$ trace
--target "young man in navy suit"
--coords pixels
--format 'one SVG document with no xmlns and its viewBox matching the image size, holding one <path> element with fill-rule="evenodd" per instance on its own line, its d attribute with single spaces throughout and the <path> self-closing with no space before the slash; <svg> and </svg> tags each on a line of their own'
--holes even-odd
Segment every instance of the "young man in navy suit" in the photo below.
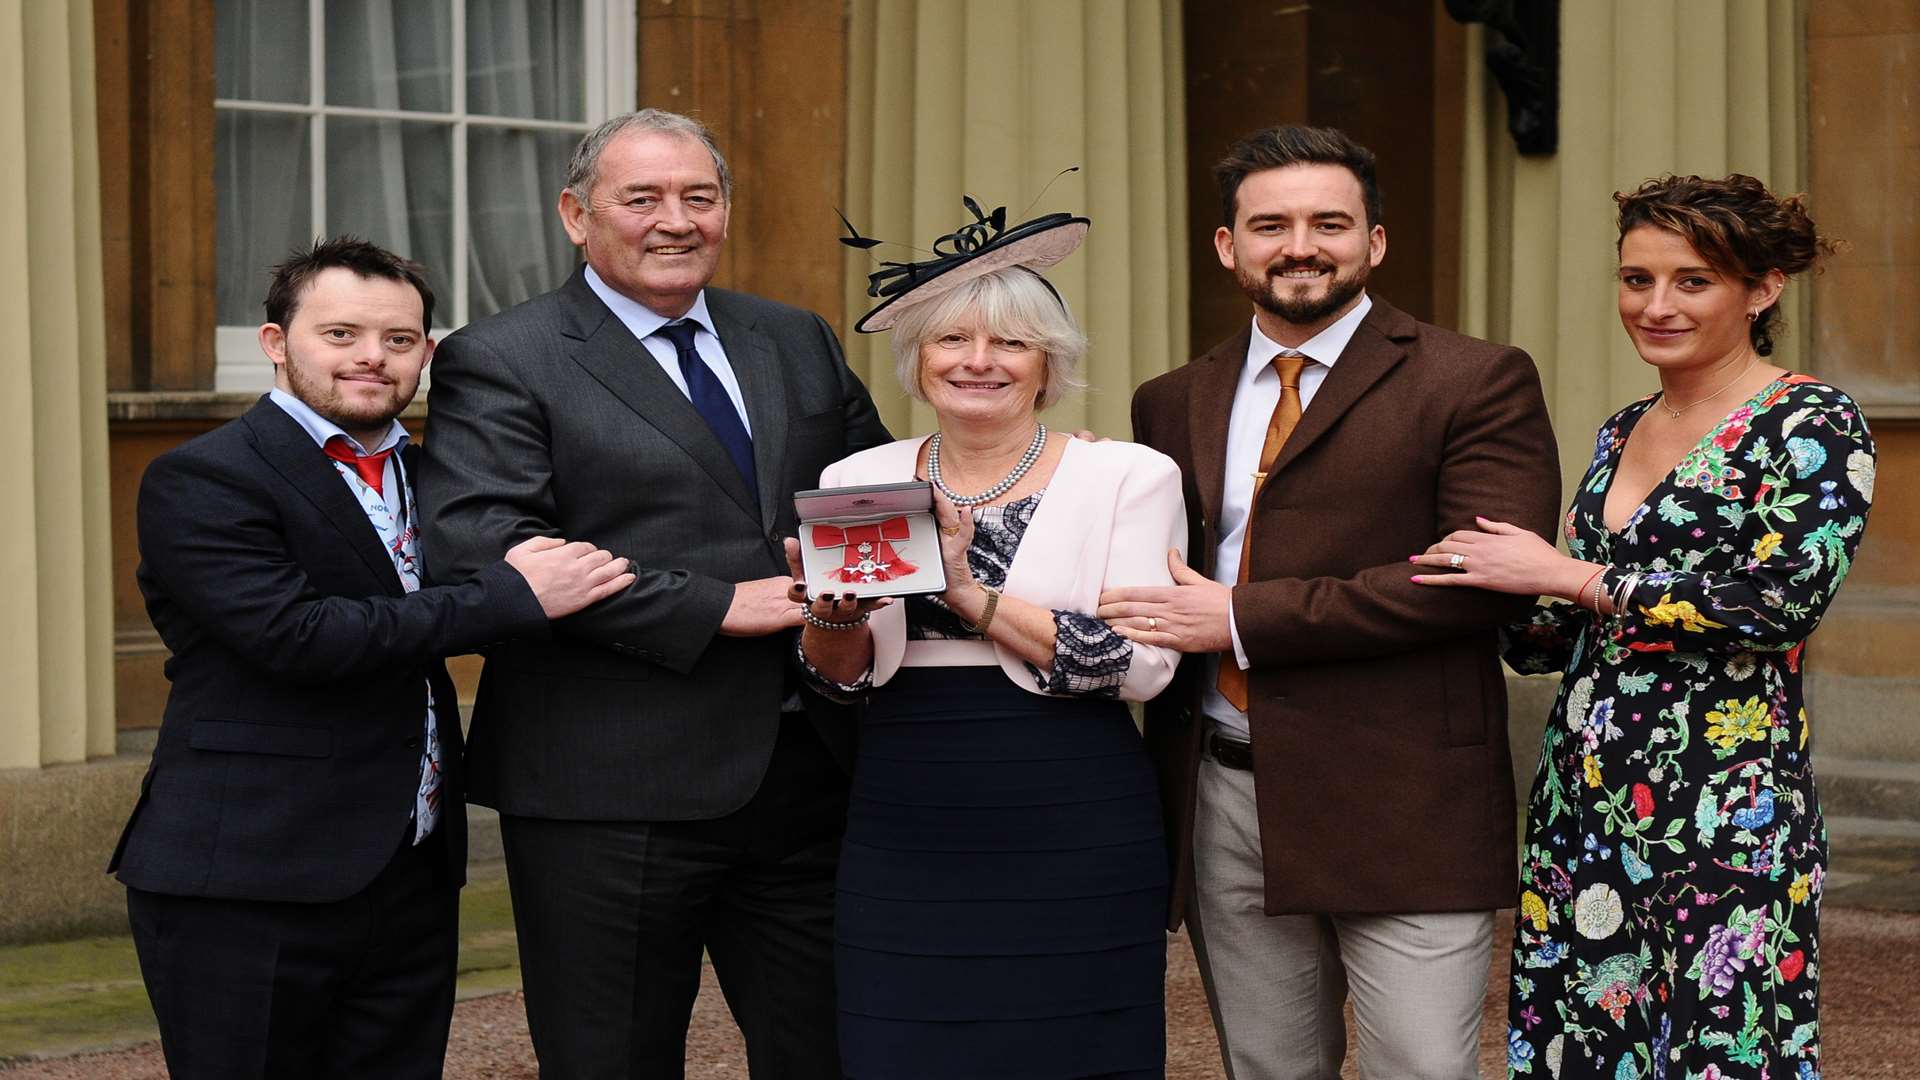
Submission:
<svg viewBox="0 0 1920 1080">
<path fill-rule="evenodd" d="M 541 536 L 518 544 L 461 583 L 422 588 L 409 436 L 398 422 L 432 353 L 433 297 L 418 266 L 361 240 L 320 242 L 275 268 L 259 342 L 276 367 L 274 389 L 242 417 L 157 458 L 146 472 L 138 499 L 139 581 L 153 623 L 170 650 L 168 704 L 143 791 L 109 867 L 127 887 L 131 925 L 170 1071 L 177 1077 L 439 1077 L 453 1000 L 458 907 L 466 854 L 461 728 L 443 658 L 521 637 L 546 637 L 549 623 L 632 584 L 625 561 L 590 545 Z"/>
</svg>

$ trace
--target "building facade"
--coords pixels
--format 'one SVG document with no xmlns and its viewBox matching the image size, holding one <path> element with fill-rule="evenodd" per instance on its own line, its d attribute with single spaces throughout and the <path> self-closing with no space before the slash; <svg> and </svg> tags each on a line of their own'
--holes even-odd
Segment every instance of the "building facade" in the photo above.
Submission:
<svg viewBox="0 0 1920 1080">
<path fill-rule="evenodd" d="M 869 256 L 839 246 L 838 208 L 868 235 L 919 246 L 965 222 L 962 194 L 1018 215 L 1072 208 L 1095 221 L 1085 252 L 1055 278 L 1093 338 L 1089 392 L 1061 406 L 1059 422 L 1124 437 L 1131 388 L 1226 337 L 1248 314 L 1208 239 L 1219 217 L 1208 168 L 1236 135 L 1276 121 L 1339 125 L 1379 152 L 1391 249 L 1373 288 L 1416 316 L 1528 349 L 1541 366 L 1571 483 L 1599 419 L 1655 384 L 1620 332 L 1613 306 L 1611 192 L 1664 172 L 1754 173 L 1779 190 L 1808 191 L 1816 220 L 1849 245 L 1824 276 L 1790 289 L 1783 360 L 1853 391 L 1876 429 L 1883 461 L 1871 536 L 1811 656 L 1824 791 L 1848 814 L 1900 814 L 1851 791 L 1920 793 L 1920 742 L 1896 708 L 1920 683 L 1920 508 L 1912 489 L 1920 463 L 1920 310 L 1903 300 L 1920 290 L 1920 123 L 1905 106 L 1920 78 L 1920 3 L 1915 0 L 1608 0 L 1579 4 L 1402 0 L 1290 5 L 1119 0 L 0 0 L 0 306 L 21 342 L 0 356 L 12 383 L 0 429 L 14 465 L 0 482 L 16 517 L 0 544 L 18 584 L 0 619 L 0 863 L 24 869 L 0 877 L 0 940 L 112 926 L 120 891 L 99 870 L 136 788 L 165 695 L 164 654 L 134 586 L 133 502 L 142 468 L 160 451 L 243 412 L 272 376 L 252 342 L 266 266 L 311 236 L 355 231 L 427 263 L 449 328 L 551 288 L 575 263 L 553 211 L 571 144 L 597 121 L 640 103 L 692 113 L 712 125 L 740 180 L 720 282 L 823 312 L 845 330 L 864 308 Z M 895 431 L 925 430 L 931 417 L 896 391 L 883 342 L 862 337 L 846 345 Z M 1524 687 L 1515 707 L 1516 748 L 1535 738 L 1545 708 Z M 418 436 L 431 410 L 430 384 L 407 421 Z M 469 690 L 479 661 L 456 665 Z"/>
</svg>

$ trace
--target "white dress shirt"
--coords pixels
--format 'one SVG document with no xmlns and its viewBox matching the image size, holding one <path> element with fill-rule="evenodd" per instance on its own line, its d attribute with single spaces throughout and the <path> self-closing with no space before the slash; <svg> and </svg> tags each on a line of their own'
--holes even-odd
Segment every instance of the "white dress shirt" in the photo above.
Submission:
<svg viewBox="0 0 1920 1080">
<path fill-rule="evenodd" d="M 706 304 L 704 289 L 699 293 L 691 309 L 679 319 L 663 317 L 613 289 L 589 265 L 585 269 L 585 280 L 592 290 L 643 345 L 684 396 L 690 396 L 675 346 L 666 337 L 654 335 L 663 325 L 679 321 L 692 322 L 696 327 L 694 345 L 701 359 L 720 381 L 751 439 L 752 431 L 740 386 L 716 332 Z"/>
<path fill-rule="evenodd" d="M 1310 360 L 1301 371 L 1299 392 L 1303 417 L 1332 366 L 1336 363 L 1373 304 L 1365 293 L 1350 311 L 1296 349 L 1289 350 L 1267 338 L 1255 318 L 1247 354 L 1234 395 L 1227 441 L 1221 510 L 1216 525 L 1220 539 L 1215 553 L 1213 580 L 1229 586 L 1236 585 L 1254 489 L 1254 481 L 1270 420 L 1281 396 L 1281 382 L 1272 360 L 1284 351 L 1297 352 Z M 1202 705 L 1202 713 L 1240 739 L 1250 738 L 1247 716 L 1216 690 L 1218 654 L 1209 662 Z M 1251 666 L 1229 609 L 1229 622 L 1235 660 L 1243 670 Z M 1268 538 L 1262 543 L 1280 543 L 1277 538 Z"/>
<path fill-rule="evenodd" d="M 411 436 L 396 418 L 375 446 L 369 448 L 289 392 L 275 386 L 268 397 L 291 418 L 323 449 L 335 437 L 343 438 L 360 457 L 392 449 L 384 465 L 382 484 L 378 493 L 364 486 L 350 468 L 338 464 L 334 466 L 356 501 L 366 509 L 383 545 L 395 560 L 397 573 L 407 593 L 420 588 L 417 557 L 419 537 L 411 522 L 410 491 L 401 456 Z M 432 682 L 427 680 L 420 788 L 411 812 L 415 824 L 414 845 L 422 843 L 439 821 L 440 804 L 428 797 L 440 790 L 441 745 Z M 369 508 L 368 499 L 375 500 L 379 509 Z"/>
</svg>

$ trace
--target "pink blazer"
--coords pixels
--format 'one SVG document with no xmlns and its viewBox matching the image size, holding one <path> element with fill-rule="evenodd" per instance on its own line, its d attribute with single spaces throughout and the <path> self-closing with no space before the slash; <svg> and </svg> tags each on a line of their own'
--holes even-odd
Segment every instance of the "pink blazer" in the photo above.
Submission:
<svg viewBox="0 0 1920 1080">
<path fill-rule="evenodd" d="M 1172 459 L 1143 445 L 1123 442 L 1092 442 L 1070 440 L 1013 560 L 1002 592 L 1045 608 L 1092 614 L 1103 589 L 1118 585 L 1171 585 L 1166 552 L 1177 548 L 1185 558 L 1187 533 L 1180 472 Z M 874 612 L 870 622 L 875 652 L 873 685 L 885 684 L 901 666 L 999 665 L 1017 686 L 1041 694 L 1023 659 L 997 643 L 982 641 L 908 641 L 904 602 Z M 858 453 L 826 468 L 820 479 L 824 488 L 913 480 L 924 437 L 902 440 Z M 1172 679 L 1181 655 L 1173 650 L 1135 643 L 1130 667 L 1120 690 L 1121 700 L 1144 701 L 1157 695 Z"/>
</svg>

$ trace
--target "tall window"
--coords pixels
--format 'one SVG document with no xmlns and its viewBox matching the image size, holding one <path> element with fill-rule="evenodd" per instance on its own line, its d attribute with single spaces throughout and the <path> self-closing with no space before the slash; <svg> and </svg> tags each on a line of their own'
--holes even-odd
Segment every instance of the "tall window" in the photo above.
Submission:
<svg viewBox="0 0 1920 1080">
<path fill-rule="evenodd" d="M 562 281 L 577 259 L 553 210 L 568 157 L 583 132 L 634 102 L 634 21 L 632 0 L 216 0 L 216 186 L 218 205 L 217 389 L 253 390 L 269 384 L 272 370 L 252 339 L 267 281 L 265 269 L 316 236 L 354 233 L 422 262 L 439 302 L 436 323 L 453 328 L 548 290 Z"/>
</svg>

